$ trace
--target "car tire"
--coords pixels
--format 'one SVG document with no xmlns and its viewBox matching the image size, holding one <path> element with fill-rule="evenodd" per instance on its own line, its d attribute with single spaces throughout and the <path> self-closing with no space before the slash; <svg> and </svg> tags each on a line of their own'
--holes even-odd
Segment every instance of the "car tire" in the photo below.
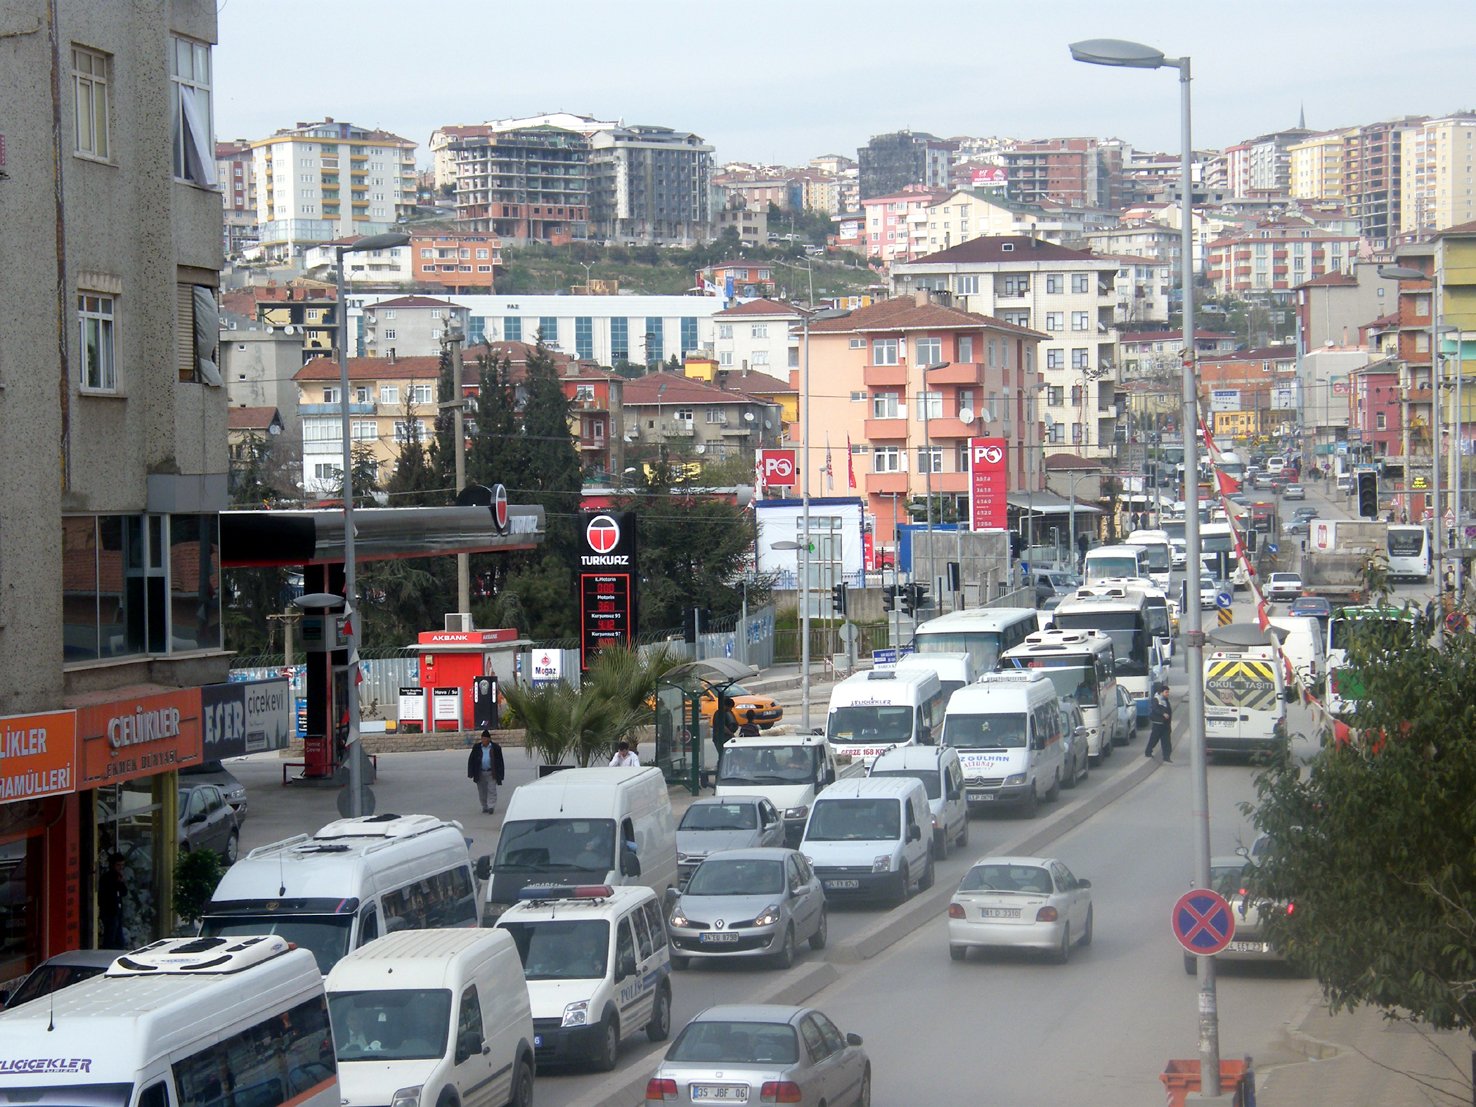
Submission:
<svg viewBox="0 0 1476 1107">
<path fill-rule="evenodd" d="M 1056 964 L 1064 965 L 1069 962 L 1072 946 L 1069 923 L 1063 927 L 1061 943 L 1053 952 L 1052 959 Z"/>
<path fill-rule="evenodd" d="M 1093 936 L 1093 927 L 1094 923 L 1093 908 L 1089 906 L 1088 913 L 1085 922 L 1083 934 L 1079 944 L 1083 947 L 1087 947 L 1091 945 Z"/>
<path fill-rule="evenodd" d="M 1038 814 L 1040 799 L 1036 790 L 1034 782 L 1031 782 L 1027 796 L 1022 806 L 1023 813 L 1026 818 L 1035 818 Z"/>
<path fill-rule="evenodd" d="M 935 861 L 933 856 L 930 852 L 925 869 L 919 880 L 918 887 L 918 891 L 921 892 L 931 888 L 935 881 Z"/>
<path fill-rule="evenodd" d="M 509 1102 L 509 1107 L 532 1107 L 534 1100 L 534 1070 L 532 1061 L 524 1057 L 518 1064 L 513 1084 L 513 1092 Z"/>
<path fill-rule="evenodd" d="M 967 947 L 958 945 L 950 945 L 949 950 L 950 960 L 957 962 L 961 962 L 966 960 L 967 952 Z"/>
<path fill-rule="evenodd" d="M 651 1043 L 664 1042 L 670 1036 L 671 1024 L 671 1009 L 672 1001 L 670 987 L 664 985 L 658 988 L 651 1019 L 645 1027 L 646 1036 Z"/>
<path fill-rule="evenodd" d="M 966 808 L 962 822 L 962 829 L 958 837 L 956 844 L 958 849 L 963 849 L 968 846 L 970 829 L 969 824 L 969 816 Z"/>
<path fill-rule="evenodd" d="M 819 951 L 824 949 L 828 940 L 828 911 L 822 904 L 818 927 L 809 939 L 809 945 L 812 950 Z"/>
<path fill-rule="evenodd" d="M 934 855 L 942 859 L 946 859 L 949 853 L 949 843 L 945 829 L 943 829 L 933 835 L 933 841 L 932 848 Z"/>
<path fill-rule="evenodd" d="M 600 1050 L 593 1060 L 593 1066 L 597 1071 L 606 1072 L 612 1071 L 618 1063 L 621 1037 L 618 1017 L 610 1010 L 603 1024 Z"/>
<path fill-rule="evenodd" d="M 1054 802 L 1058 800 L 1060 795 L 1062 784 L 1060 771 L 1058 769 L 1053 776 L 1052 784 L 1043 798 L 1048 802 Z"/>
<path fill-rule="evenodd" d="M 234 830 L 228 836 L 225 848 L 222 854 L 222 859 L 227 866 L 233 865 L 239 857 L 239 832 Z"/>
<path fill-rule="evenodd" d="M 871 1072 L 869 1066 L 864 1071 L 861 1086 L 856 1101 L 856 1107 L 870 1107 L 871 1101 Z"/>
<path fill-rule="evenodd" d="M 440 1096 L 437 1101 L 437 1107 L 460 1107 L 460 1102 L 458 1096 L 448 1088 Z"/>
<path fill-rule="evenodd" d="M 793 966 L 796 954 L 796 946 L 794 930 L 792 923 L 786 926 L 784 941 L 780 951 L 774 957 L 774 966 L 781 970 L 787 970 Z"/>
<path fill-rule="evenodd" d="M 911 894 L 911 875 L 907 862 L 903 861 L 901 865 L 899 887 L 896 898 L 896 904 L 905 903 Z"/>
</svg>

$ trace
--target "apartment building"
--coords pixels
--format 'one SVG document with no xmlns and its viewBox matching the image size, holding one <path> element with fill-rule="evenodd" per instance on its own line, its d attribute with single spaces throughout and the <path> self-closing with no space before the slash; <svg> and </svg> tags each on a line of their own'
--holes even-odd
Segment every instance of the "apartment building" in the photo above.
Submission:
<svg viewBox="0 0 1476 1107">
<path fill-rule="evenodd" d="M 1119 267 L 1115 284 L 1117 303 L 1114 319 L 1119 326 L 1141 327 L 1151 323 L 1168 324 L 1171 301 L 1175 299 L 1178 275 L 1169 263 L 1160 259 L 1129 254 L 1115 254 L 1102 252 L 1099 256 L 1117 263 Z"/>
<path fill-rule="evenodd" d="M 1007 487 L 1012 491 L 1040 490 L 1044 487 L 1040 430 L 1038 348 L 1045 335 L 989 316 L 945 305 L 923 290 L 834 317 L 815 320 L 810 328 L 810 451 L 829 450 L 841 460 L 832 466 L 836 488 L 847 488 L 852 469 L 868 512 L 876 518 L 876 542 L 893 545 L 894 497 L 901 501 L 900 521 L 908 520 L 907 501 L 931 492 L 951 500 L 959 518 L 967 518 L 969 479 L 968 438 L 978 436 L 1006 438 Z"/>
<path fill-rule="evenodd" d="M 4 351 L 0 358 L 8 447 L 1 473 L 0 710 L 7 738 L 0 767 L 5 873 L 0 979 L 16 980 L 52 954 L 103 944 L 96 906 L 107 853 L 125 857 L 124 925 L 131 944 L 141 945 L 174 932 L 173 879 L 178 823 L 178 770 L 203 758 L 201 687 L 226 681 L 230 659 L 222 639 L 220 513 L 228 504 L 226 397 L 219 371 L 217 290 L 222 262 L 222 199 L 217 180 L 212 110 L 216 4 L 204 0 L 102 5 L 93 0 L 16 0 L 6 5 L 0 48 L 0 100 L 5 106 L 4 218 L 0 222 L 0 297 L 6 305 Z"/>
<path fill-rule="evenodd" d="M 1207 277 L 1221 296 L 1256 292 L 1288 294 L 1298 285 L 1327 273 L 1344 272 L 1353 265 L 1358 255 L 1359 239 L 1358 235 L 1327 230 L 1304 217 L 1289 217 L 1282 219 L 1270 219 L 1233 230 L 1209 242 Z"/>
<path fill-rule="evenodd" d="M 447 300 L 418 295 L 408 295 L 379 301 L 363 306 L 359 328 L 362 355 L 370 357 L 389 357 L 439 356 L 448 329 L 453 327 L 467 335 L 470 309 Z"/>
<path fill-rule="evenodd" d="M 1227 147 L 1224 152 L 1228 187 L 1233 197 L 1261 195 L 1285 196 L 1289 194 L 1291 181 L 1291 149 L 1314 133 L 1303 126 L 1291 129 L 1270 133 Z"/>
<path fill-rule="evenodd" d="M 593 233 L 608 242 L 632 245 L 692 245 L 710 236 L 713 148 L 698 135 L 660 126 L 634 125 L 598 130 L 590 138 L 589 168 L 590 212 Z"/>
<path fill-rule="evenodd" d="M 867 257 L 886 266 L 918 256 L 914 246 L 923 246 L 927 237 L 926 209 L 944 199 L 947 194 L 918 187 L 861 200 L 865 230 L 864 247 Z"/>
<path fill-rule="evenodd" d="M 494 234 L 431 232 L 412 233 L 409 243 L 403 247 L 347 253 L 344 258 L 344 281 L 347 289 L 406 290 L 453 293 L 490 293 L 494 286 L 496 273 L 502 264 L 500 240 Z M 303 252 L 303 271 L 331 280 L 337 268 L 337 247 L 351 244 L 358 236 L 312 246 Z"/>
<path fill-rule="evenodd" d="M 1350 441 L 1372 448 L 1374 457 L 1391 458 L 1402 457 L 1403 437 L 1399 368 L 1394 358 L 1373 361 L 1351 373 L 1350 392 L 1351 413 L 1348 436 Z"/>
<path fill-rule="evenodd" d="M 1358 220 L 1361 234 L 1375 250 L 1386 249 L 1398 234 L 1403 222 L 1403 163 L 1406 136 L 1415 126 L 1424 122 L 1424 117 L 1410 116 L 1355 127 L 1346 132 L 1344 152 L 1344 196 L 1349 214 Z"/>
<path fill-rule="evenodd" d="M 1116 357 L 1117 261 L 1023 235 L 979 238 L 892 268 L 893 294 L 906 295 L 919 288 L 947 294 L 961 307 L 1040 334 L 1040 378 L 1044 387 L 1040 412 L 1047 425 L 1044 446 L 1049 451 L 1068 449 L 1091 459 L 1112 456 L 1117 436 Z"/>
<path fill-rule="evenodd" d="M 1349 271 L 1330 272 L 1304 282 L 1294 289 L 1298 339 L 1303 349 L 1312 349 L 1331 343 L 1343 345 L 1357 342 L 1361 330 L 1376 318 L 1395 311 L 1400 283 L 1377 276 L 1378 262 L 1361 261 L 1354 264 Z"/>
<path fill-rule="evenodd" d="M 719 372 L 745 372 L 751 370 L 759 373 L 785 375 L 799 364 L 799 329 L 808 312 L 788 303 L 762 298 L 739 303 L 712 315 L 714 331 L 712 353 Z"/>
<path fill-rule="evenodd" d="M 226 389 L 229 408 L 267 409 L 278 413 L 285 441 L 301 441 L 297 412 L 297 389 L 291 378 L 304 363 L 302 332 L 288 334 L 285 329 L 269 325 L 254 318 L 223 311 L 221 318 L 219 362 Z"/>
<path fill-rule="evenodd" d="M 1436 232 L 1476 220 L 1476 114 L 1461 113 L 1415 124 L 1405 132 L 1402 170 L 1399 233 L 1406 237 L 1428 237 Z"/>
<path fill-rule="evenodd" d="M 1066 222 L 1038 207 L 1009 201 L 1000 193 L 961 189 L 921 208 L 922 228 L 917 245 L 918 256 L 943 250 L 978 237 L 1025 234 L 1050 241 L 1061 241 L 1068 233 Z M 1080 225 L 1074 225 L 1069 233 L 1079 233 Z"/>
<path fill-rule="evenodd" d="M 1184 345 L 1182 332 L 1165 330 L 1137 331 L 1124 329 L 1117 336 L 1122 379 L 1127 380 L 1142 378 L 1166 378 L 1177 379 L 1182 367 Z M 1237 336 L 1227 332 L 1196 330 L 1194 337 L 1196 357 L 1203 358 L 1229 354 L 1236 350 Z"/>
<path fill-rule="evenodd" d="M 1322 202 L 1343 202 L 1346 197 L 1346 163 L 1348 130 L 1332 130 L 1311 135 L 1287 147 L 1289 167 L 1289 193 L 1294 199 Z"/>
<path fill-rule="evenodd" d="M 282 285 L 270 280 L 268 284 L 227 291 L 221 298 L 225 310 L 281 330 L 288 335 L 301 336 L 303 360 L 325 356 L 334 350 L 338 323 L 336 290 L 332 284 L 297 278 Z"/>
<path fill-rule="evenodd" d="M 658 370 L 624 383 L 624 435 L 628 450 L 656 451 L 659 456 L 699 457 L 715 461 L 737 457 L 751 460 L 755 450 L 778 445 L 784 428 L 782 404 L 725 388 L 681 374 Z"/>
<path fill-rule="evenodd" d="M 1208 401 L 1213 433 L 1231 438 L 1270 432 L 1285 424 L 1298 422 L 1296 376 L 1296 347 L 1283 345 L 1201 357 L 1197 361 L 1201 396 Z"/>
<path fill-rule="evenodd" d="M 240 257 L 257 244 L 257 207 L 253 156 L 249 139 L 215 143 L 216 177 L 220 187 L 224 217 L 224 249 L 227 257 Z"/>
<path fill-rule="evenodd" d="M 906 130 L 872 137 L 858 152 L 859 201 L 864 202 L 868 200 L 901 192 L 914 186 L 927 190 L 946 190 L 949 186 L 954 144 L 926 133 Z"/>
<path fill-rule="evenodd" d="M 543 242 L 558 244 L 588 238 L 590 138 L 584 133 L 542 123 L 514 120 L 462 129 L 448 144 L 455 163 L 455 209 L 460 229 L 494 234 L 511 243 Z"/>
<path fill-rule="evenodd" d="M 1018 142 L 1003 151 L 1001 156 L 1007 176 L 1007 194 L 1011 200 L 1027 204 L 1054 203 L 1077 208 L 1119 208 L 1122 201 L 1122 151 L 1116 144 L 1101 144 L 1094 138 L 1054 138 Z"/>
<path fill-rule="evenodd" d="M 732 229 L 737 236 L 740 244 L 759 245 L 767 242 L 768 228 L 768 214 L 767 207 L 750 206 L 741 195 L 730 195 L 714 212 L 713 230 L 715 236 L 720 238 L 727 230 Z"/>
<path fill-rule="evenodd" d="M 260 248 L 266 257 L 276 259 L 299 256 L 306 247 L 340 238 L 385 233 L 394 228 L 400 218 L 413 213 L 417 192 L 414 142 L 386 132 L 326 118 L 316 123 L 300 123 L 252 143 Z"/>
</svg>

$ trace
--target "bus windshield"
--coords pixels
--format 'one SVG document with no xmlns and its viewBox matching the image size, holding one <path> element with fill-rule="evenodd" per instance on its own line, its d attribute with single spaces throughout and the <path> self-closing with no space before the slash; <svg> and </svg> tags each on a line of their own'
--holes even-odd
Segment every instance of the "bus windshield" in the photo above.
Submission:
<svg viewBox="0 0 1476 1107">
<path fill-rule="evenodd" d="M 1163 573 L 1169 572 L 1171 568 L 1171 556 L 1169 548 L 1165 545 L 1156 544 L 1141 546 L 1145 553 L 1148 570 Z"/>
<path fill-rule="evenodd" d="M 914 637 L 914 649 L 920 653 L 970 653 L 974 658 L 978 672 L 994 671 L 1000 650 L 1000 634 L 994 631 L 939 630 L 919 633 Z"/>
<path fill-rule="evenodd" d="M 909 742 L 913 737 L 916 709 L 909 705 L 866 705 L 838 707 L 830 713 L 827 722 L 827 739 L 833 743 L 861 743 L 868 744 Z"/>
<path fill-rule="evenodd" d="M 1014 666 L 1023 669 L 1042 670 L 1046 672 L 1055 687 L 1058 698 L 1072 697 L 1080 707 L 1093 707 L 1098 705 L 1097 681 L 1093 660 L 1089 657 L 1055 657 L 1048 658 L 1038 657 L 1012 659 Z"/>
<path fill-rule="evenodd" d="M 1095 629 L 1108 634 L 1113 642 L 1115 658 L 1115 674 L 1120 677 L 1148 676 L 1148 638 L 1140 613 L 1130 611 L 1102 611 L 1064 612 L 1057 610 L 1055 621 L 1060 629 Z"/>
</svg>

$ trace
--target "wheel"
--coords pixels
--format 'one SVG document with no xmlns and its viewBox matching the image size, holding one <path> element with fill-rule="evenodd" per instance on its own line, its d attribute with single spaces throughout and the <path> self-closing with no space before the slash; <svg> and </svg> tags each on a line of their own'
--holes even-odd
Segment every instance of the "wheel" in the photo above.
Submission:
<svg viewBox="0 0 1476 1107">
<path fill-rule="evenodd" d="M 967 951 L 967 947 L 955 945 L 950 945 L 949 949 L 950 959 L 957 962 L 961 962 L 966 959 Z"/>
<path fill-rule="evenodd" d="M 1086 776 L 1086 766 L 1090 759 L 1086 756 L 1082 756 L 1073 763 L 1072 770 L 1060 784 L 1064 789 L 1074 789 L 1077 785 L 1078 781 Z"/>
<path fill-rule="evenodd" d="M 658 989 L 653 1009 L 652 1016 L 645 1029 L 648 1040 L 654 1043 L 666 1040 L 670 1036 L 671 1022 L 671 995 L 669 987 L 663 987 Z"/>
<path fill-rule="evenodd" d="M 946 859 L 949 853 L 949 842 L 945 828 L 940 829 L 938 833 L 934 835 L 933 849 L 936 856 L 940 859 Z"/>
<path fill-rule="evenodd" d="M 793 925 L 789 924 L 786 928 L 783 944 L 779 953 L 774 956 L 774 965 L 781 970 L 787 970 L 793 966 L 796 953 L 796 945 Z"/>
<path fill-rule="evenodd" d="M 1054 802 L 1059 799 L 1061 788 L 1061 775 L 1058 769 L 1053 776 L 1052 783 L 1044 798 L 1048 802 Z"/>
<path fill-rule="evenodd" d="M 1057 949 L 1053 951 L 1053 959 L 1055 963 L 1064 965 L 1069 961 L 1071 950 L 1071 941 L 1069 923 L 1063 927 L 1061 941 Z"/>
<path fill-rule="evenodd" d="M 604 1023 L 600 1049 L 593 1060 L 595 1070 L 605 1072 L 611 1071 L 617 1066 L 621 1037 L 618 1019 L 612 1011 L 608 1015 Z"/>
<path fill-rule="evenodd" d="M 1090 769 L 1090 758 L 1083 756 L 1080 763 L 1080 774 L 1076 783 L 1085 780 L 1089 777 Z"/>
<path fill-rule="evenodd" d="M 236 831 L 232 831 L 229 836 L 222 857 L 226 865 L 232 865 L 237 861 L 239 854 L 239 833 Z"/>
<path fill-rule="evenodd" d="M 909 867 L 906 861 L 902 861 L 900 871 L 900 882 L 899 891 L 895 903 L 900 904 L 906 902 L 909 897 L 911 889 L 911 879 Z"/>
<path fill-rule="evenodd" d="M 459 1100 L 456 1094 L 449 1089 L 442 1092 L 437 1102 L 437 1107 L 459 1107 Z"/>
<path fill-rule="evenodd" d="M 1023 804 L 1023 812 L 1026 818 L 1034 818 L 1037 816 L 1039 807 L 1039 797 L 1033 781 L 1030 785 L 1028 794 Z"/>
<path fill-rule="evenodd" d="M 869 1067 L 864 1072 L 860 1090 L 856 1102 L 856 1107 L 870 1107 L 871 1099 L 871 1073 Z"/>
<path fill-rule="evenodd" d="M 687 969 L 689 965 L 689 958 L 683 956 L 671 955 L 669 959 L 672 970 L 682 971 Z"/>
<path fill-rule="evenodd" d="M 918 888 L 919 892 L 925 891 L 933 886 L 935 879 L 935 863 L 934 858 L 930 852 L 928 858 L 925 870 L 919 881 Z"/>
<path fill-rule="evenodd" d="M 962 822 L 962 829 L 957 840 L 957 846 L 961 849 L 967 847 L 969 840 L 969 817 L 966 810 Z"/>
<path fill-rule="evenodd" d="M 1094 922 L 1093 913 L 1093 908 L 1089 906 L 1082 937 L 1079 944 L 1084 947 L 1090 946 L 1093 938 L 1093 926 Z"/>
<path fill-rule="evenodd" d="M 825 949 L 828 938 L 828 910 L 822 905 L 818 927 L 808 940 L 811 949 L 817 951 Z"/>
<path fill-rule="evenodd" d="M 532 1107 L 534 1094 L 534 1076 L 533 1065 L 529 1059 L 525 1058 L 519 1062 L 513 1085 L 513 1093 L 509 1103 L 509 1107 Z"/>
</svg>

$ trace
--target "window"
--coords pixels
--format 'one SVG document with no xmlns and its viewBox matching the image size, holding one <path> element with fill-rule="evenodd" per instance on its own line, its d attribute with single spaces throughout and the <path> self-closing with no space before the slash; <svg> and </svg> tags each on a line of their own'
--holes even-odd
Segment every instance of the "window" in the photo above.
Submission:
<svg viewBox="0 0 1476 1107">
<path fill-rule="evenodd" d="M 851 337 L 848 341 L 848 349 L 865 349 L 865 340 L 860 337 Z"/>
<path fill-rule="evenodd" d="M 351 424 L 350 432 L 352 441 L 375 441 L 378 437 L 378 431 L 377 422 L 373 420 L 353 420 Z"/>
<path fill-rule="evenodd" d="M 558 321 L 556 317 L 546 317 L 540 317 L 537 339 L 547 345 L 554 346 L 558 344 Z"/>
<path fill-rule="evenodd" d="M 430 319 L 440 319 L 442 316 L 442 310 L 434 308 L 430 310 Z"/>
<path fill-rule="evenodd" d="M 872 471 L 876 473 L 893 473 L 902 471 L 901 466 L 901 450 L 894 446 L 880 446 L 875 448 L 873 455 Z"/>
<path fill-rule="evenodd" d="M 172 1069 L 180 1107 L 209 1107 L 224 1101 L 248 1103 L 253 1107 L 275 1107 L 299 1100 L 309 1088 L 299 1085 L 299 1080 L 315 1081 L 332 1077 L 336 1066 L 331 1048 L 324 1054 L 322 1044 L 331 1039 L 326 999 L 320 995 L 281 1013 L 271 1015 L 174 1063 Z M 440 1013 L 443 1020 L 449 1005 L 449 995 Z M 287 1073 L 302 1075 L 284 1079 Z M 350 1041 L 346 1029 L 342 1040 Z"/>
<path fill-rule="evenodd" d="M 1029 280 L 1027 276 L 1021 275 L 1017 276 L 1007 276 L 1003 278 L 1001 295 L 1007 297 L 1021 297 L 1027 295 L 1029 291 Z"/>
<path fill-rule="evenodd" d="M 932 365 L 940 363 L 943 359 L 941 338 L 934 337 L 915 339 L 915 355 L 916 363 L 922 366 Z"/>
<path fill-rule="evenodd" d="M 898 355 L 898 343 L 896 338 L 890 339 L 875 339 L 872 343 L 872 364 L 878 366 L 894 366 L 899 364 Z"/>
<path fill-rule="evenodd" d="M 719 351 L 718 360 L 720 367 L 727 368 L 731 368 L 734 363 L 734 352 L 729 350 Z"/>
<path fill-rule="evenodd" d="M 109 136 L 109 74 L 112 56 L 85 48 L 73 46 L 72 50 L 75 126 L 75 152 L 81 156 L 105 160 L 110 157 Z"/>
<path fill-rule="evenodd" d="M 88 292 L 78 292 L 78 310 L 81 348 L 81 386 L 87 390 L 113 392 L 117 390 L 117 370 L 115 356 L 115 299 L 111 296 Z"/>
<path fill-rule="evenodd" d="M 645 317 L 645 340 L 646 360 L 647 364 L 664 360 L 665 356 L 664 347 L 664 320 L 659 317 Z"/>
<path fill-rule="evenodd" d="M 664 919 L 659 906 L 655 900 L 648 900 L 644 906 L 648 924 L 653 940 L 655 949 L 659 950 L 667 946 L 667 937 Z"/>
<path fill-rule="evenodd" d="M 1046 368 L 1050 369 L 1059 369 L 1064 368 L 1064 351 L 1060 349 L 1055 348 L 1046 350 L 1047 358 Z"/>
<path fill-rule="evenodd" d="M 679 423 L 683 423 L 690 427 L 694 420 L 693 409 L 687 408 L 679 408 L 674 411 L 673 416 L 674 420 Z"/>
<path fill-rule="evenodd" d="M 593 324 L 592 317 L 576 317 L 574 321 L 575 327 L 575 353 L 578 358 L 585 359 L 593 359 Z"/>
<path fill-rule="evenodd" d="M 485 260 L 489 258 L 489 252 L 487 248 L 476 248 L 475 257 L 479 260 Z"/>
<path fill-rule="evenodd" d="M 338 403 L 340 395 L 339 390 L 337 386 L 325 386 L 322 391 L 322 402 L 326 405 L 333 405 Z"/>
<path fill-rule="evenodd" d="M 751 329 L 751 336 L 756 339 L 768 337 L 768 324 L 752 324 Z"/>
<path fill-rule="evenodd" d="M 1083 429 L 1082 424 L 1073 422 L 1071 425 L 1071 439 L 1074 445 L 1083 443 Z"/>
<path fill-rule="evenodd" d="M 1082 294 L 1089 292 L 1089 283 L 1090 279 L 1089 274 L 1079 273 L 1071 274 L 1071 289 L 1073 293 Z"/>
<path fill-rule="evenodd" d="M 1058 295 L 1064 292 L 1064 280 L 1062 274 L 1046 274 L 1046 293 L 1052 295 Z"/>
<path fill-rule="evenodd" d="M 955 292 L 960 295 L 974 295 L 978 293 L 979 287 L 979 279 L 977 275 L 957 276 L 955 282 Z"/>
<path fill-rule="evenodd" d="M 970 468 L 970 445 L 966 438 L 955 443 L 955 454 L 954 463 L 956 472 L 967 473 Z"/>
<path fill-rule="evenodd" d="M 1047 387 L 1047 402 L 1048 406 L 1061 406 L 1064 401 L 1064 386 L 1052 385 Z"/>
<path fill-rule="evenodd" d="M 717 337 L 720 339 L 733 339 L 733 327 L 731 323 L 723 323 L 717 325 Z"/>
<path fill-rule="evenodd" d="M 899 398 L 897 392 L 880 392 L 872 395 L 872 413 L 874 418 L 881 419 L 891 419 L 900 417 Z"/>
<path fill-rule="evenodd" d="M 698 332 L 697 319 L 693 317 L 683 317 L 680 321 L 681 351 L 683 355 L 698 348 Z"/>
<path fill-rule="evenodd" d="M 629 320 L 625 317 L 611 317 L 610 324 L 611 358 L 613 363 L 629 361 Z"/>
<path fill-rule="evenodd" d="M 1065 442 L 1064 434 L 1065 430 L 1064 424 L 1058 422 L 1054 422 L 1047 425 L 1047 441 L 1053 443 L 1060 444 Z"/>
<path fill-rule="evenodd" d="M 1090 329 L 1089 313 L 1084 311 L 1075 311 L 1071 313 L 1071 329 L 1074 331 L 1085 331 Z"/>
<path fill-rule="evenodd" d="M 397 330 L 394 328 L 387 328 L 384 332 L 383 337 L 387 340 L 393 340 L 397 338 Z"/>
<path fill-rule="evenodd" d="M 219 311 L 213 288 L 184 281 L 176 285 L 176 343 L 177 377 L 180 382 L 199 382 L 214 386 L 223 385 L 223 379 L 218 367 L 218 350 L 220 330 Z"/>
<path fill-rule="evenodd" d="M 1085 389 L 1083 385 L 1078 384 L 1071 387 L 1071 402 L 1073 406 L 1078 406 L 1083 402 L 1085 394 Z"/>
<path fill-rule="evenodd" d="M 370 402 L 371 390 L 369 386 L 360 385 L 355 387 L 352 402 L 358 404 L 366 404 Z"/>
<path fill-rule="evenodd" d="M 394 424 L 394 438 L 397 443 L 404 443 L 409 442 L 413 439 L 417 441 L 421 440 L 424 428 L 420 420 L 397 420 Z M 353 438 L 359 438 L 356 433 Z"/>
<path fill-rule="evenodd" d="M 725 410 L 714 407 L 709 407 L 705 409 L 705 422 L 710 425 L 718 425 L 727 423 L 727 414 Z"/>
<path fill-rule="evenodd" d="M 929 419 L 942 418 L 942 393 L 938 391 L 924 391 L 917 394 L 917 410 L 918 418 Z"/>
<path fill-rule="evenodd" d="M 1058 332 L 1064 330 L 1064 313 L 1060 312 L 1047 312 L 1045 318 L 1046 319 L 1045 330 L 1053 332 Z"/>
<path fill-rule="evenodd" d="M 382 404 L 395 404 L 399 402 L 399 389 L 398 385 L 386 384 L 382 384 L 379 390 L 379 402 Z"/>
<path fill-rule="evenodd" d="M 387 320 L 396 318 L 397 314 L 396 309 L 391 308 L 387 309 L 384 309 L 382 313 L 382 317 Z"/>
<path fill-rule="evenodd" d="M 1006 311 L 1001 313 L 1001 318 L 1003 322 L 1016 326 L 1028 328 L 1030 325 L 1030 312 L 1027 310 L 1019 311 Z"/>
<path fill-rule="evenodd" d="M 974 362 L 974 336 L 958 336 L 957 341 L 957 351 L 956 355 L 958 362 L 966 364 Z"/>
<path fill-rule="evenodd" d="M 418 383 L 412 385 L 410 391 L 410 399 L 413 404 L 429 404 L 435 402 L 434 391 L 434 386 L 428 383 L 422 384 Z"/>
<path fill-rule="evenodd" d="M 175 177 L 205 187 L 215 186 L 215 166 L 212 130 L 211 75 L 211 57 L 208 45 L 177 36 L 171 36 L 172 54 L 171 58 L 173 143 L 173 173 Z"/>
<path fill-rule="evenodd" d="M 1085 369 L 1089 367 L 1088 354 L 1089 356 L 1089 350 L 1085 348 L 1073 348 L 1071 352 L 1071 364 L 1073 369 Z"/>
<path fill-rule="evenodd" d="M 917 452 L 917 472 L 922 473 L 937 473 L 942 471 L 943 461 L 943 446 L 933 446 L 931 447 L 918 447 Z"/>
<path fill-rule="evenodd" d="M 455 1057 L 464 1059 L 468 1056 L 470 1047 L 476 1044 L 484 1042 L 484 1025 L 477 990 L 474 984 L 466 988 L 461 996 L 457 1020 L 456 1050 Z"/>
<path fill-rule="evenodd" d="M 508 316 L 503 319 L 503 331 L 504 339 L 508 341 L 522 341 L 522 321 L 520 317 Z"/>
<path fill-rule="evenodd" d="M 1385 412 L 1377 412 L 1375 418 L 1375 428 L 1381 431 L 1387 429 L 1387 418 Z"/>
</svg>

